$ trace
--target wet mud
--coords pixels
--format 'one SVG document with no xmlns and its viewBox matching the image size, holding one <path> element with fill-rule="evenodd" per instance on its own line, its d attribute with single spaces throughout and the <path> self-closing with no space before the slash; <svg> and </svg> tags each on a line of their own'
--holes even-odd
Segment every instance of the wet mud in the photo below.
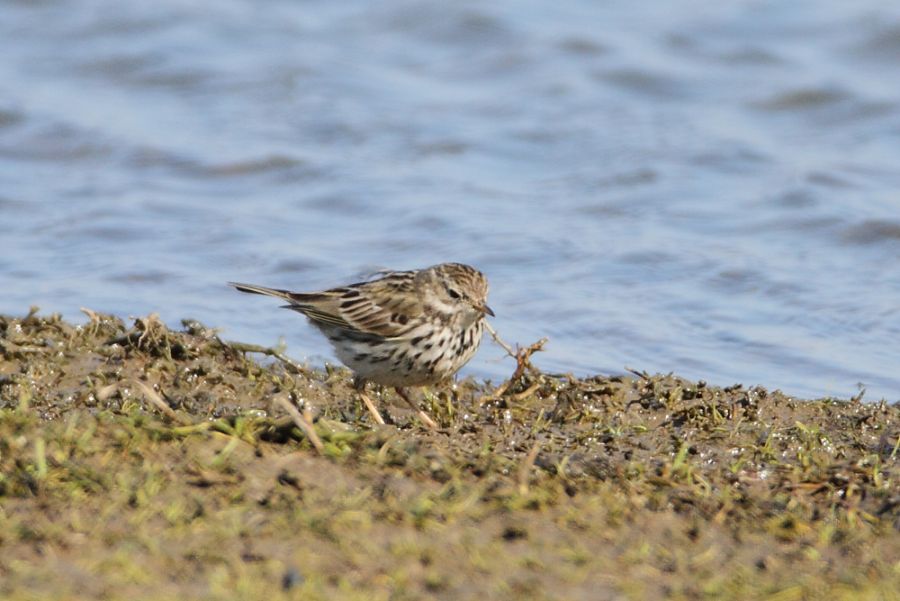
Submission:
<svg viewBox="0 0 900 601">
<path fill-rule="evenodd" d="M 213 329 L 189 320 L 176 332 L 151 316 L 130 321 L 91 312 L 82 326 L 33 311 L 26 317 L 0 316 L 0 597 L 7 599 L 67 598 L 338 599 L 900 599 L 900 406 L 854 399 L 795 399 L 759 386 L 717 387 L 671 375 L 596 376 L 584 379 L 541 372 L 538 347 L 520 351 L 505 382 L 462 381 L 415 392 L 417 401 L 441 426 L 429 431 L 391 390 L 372 391 L 388 425 L 377 426 L 354 393 L 349 372 L 340 367 L 315 368 L 294 363 L 279 350 L 223 341 Z"/>
</svg>

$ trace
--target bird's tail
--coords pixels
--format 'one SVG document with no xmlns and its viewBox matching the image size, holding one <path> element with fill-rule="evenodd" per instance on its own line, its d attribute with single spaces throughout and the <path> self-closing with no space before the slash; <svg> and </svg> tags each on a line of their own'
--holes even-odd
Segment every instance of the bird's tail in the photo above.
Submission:
<svg viewBox="0 0 900 601">
<path fill-rule="evenodd" d="M 230 285 L 243 292 L 272 296 L 291 302 L 293 302 L 290 291 L 281 289 L 275 289 L 256 285 L 232 282 L 229 282 Z"/>
</svg>

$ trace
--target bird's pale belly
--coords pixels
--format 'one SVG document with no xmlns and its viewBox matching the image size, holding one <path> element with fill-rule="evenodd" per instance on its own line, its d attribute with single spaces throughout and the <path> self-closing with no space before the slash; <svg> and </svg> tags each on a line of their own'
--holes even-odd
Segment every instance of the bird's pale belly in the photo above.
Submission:
<svg viewBox="0 0 900 601">
<path fill-rule="evenodd" d="M 450 329 L 434 331 L 428 336 L 412 336 L 402 339 L 376 339 L 364 340 L 335 336 L 329 336 L 338 358 L 360 378 L 377 384 L 396 387 L 419 386 L 434 384 L 449 378 L 468 362 L 476 352 L 482 336 L 482 326 L 480 322 L 454 334 Z"/>
</svg>

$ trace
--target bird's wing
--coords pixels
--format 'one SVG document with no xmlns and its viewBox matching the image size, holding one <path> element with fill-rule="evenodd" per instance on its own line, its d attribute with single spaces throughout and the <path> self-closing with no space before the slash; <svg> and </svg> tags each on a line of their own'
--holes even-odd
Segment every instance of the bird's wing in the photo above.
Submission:
<svg viewBox="0 0 900 601">
<path fill-rule="evenodd" d="M 310 294 L 291 293 L 286 297 L 291 303 L 290 308 L 300 311 L 317 323 L 386 338 L 402 338 L 418 325 L 417 317 L 423 313 L 422 303 L 415 290 L 412 272 L 395 272 L 381 279 Z"/>
</svg>

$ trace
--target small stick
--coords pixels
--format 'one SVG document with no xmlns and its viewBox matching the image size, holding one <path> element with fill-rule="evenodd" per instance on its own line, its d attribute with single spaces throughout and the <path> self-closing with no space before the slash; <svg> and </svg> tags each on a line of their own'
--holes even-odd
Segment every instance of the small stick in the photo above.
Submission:
<svg viewBox="0 0 900 601">
<path fill-rule="evenodd" d="M 189 420 L 178 415 L 155 390 L 138 380 L 133 381 L 143 393 L 146 399 L 168 418 L 182 425 L 192 425 Z"/>
<path fill-rule="evenodd" d="M 95 394 L 97 400 L 103 402 L 109 398 L 118 391 L 119 385 L 118 381 L 104 386 L 97 390 Z"/>
<path fill-rule="evenodd" d="M 538 390 L 541 386 L 541 382 L 537 382 L 525 390 L 518 393 L 513 394 L 508 397 L 511 401 L 516 402 L 520 401 L 528 397 Z"/>
<path fill-rule="evenodd" d="M 509 380 L 513 381 L 521 377 L 524 373 L 526 369 L 535 369 L 530 362 L 530 358 L 533 353 L 543 350 L 543 347 L 549 339 L 543 338 L 523 349 L 519 349 L 516 355 L 517 365 L 516 369 Z"/>
<path fill-rule="evenodd" d="M 384 425 L 385 423 L 376 406 L 364 390 L 358 390 L 359 395 L 363 402 L 366 406 L 375 421 L 380 425 Z"/>
<path fill-rule="evenodd" d="M 527 455 L 520 467 L 518 475 L 519 485 L 519 493 L 523 495 L 528 493 L 529 487 L 529 476 L 530 472 L 533 467 L 541 447 L 541 442 L 537 441 Z"/>
<path fill-rule="evenodd" d="M 101 321 L 100 316 L 94 311 L 85 307 L 81 307 L 79 310 L 87 316 L 93 322 L 97 322 Z"/>
<path fill-rule="evenodd" d="M 294 373 L 302 373 L 301 366 L 290 359 L 274 348 L 259 345 L 237 342 L 223 342 L 223 344 L 231 348 L 240 352 L 252 352 L 261 353 L 275 358 L 291 368 Z"/>
<path fill-rule="evenodd" d="M 511 357 L 516 358 L 516 354 L 513 350 L 512 347 L 500 339 L 498 334 L 490 324 L 490 323 L 485 320 L 483 322 L 488 331 L 495 342 L 503 348 Z"/>
<path fill-rule="evenodd" d="M 408 396 L 405 390 L 399 387 L 395 387 L 395 390 L 400 397 L 406 402 L 409 407 L 416 411 L 420 419 L 429 429 L 434 430 L 438 429 L 437 425 L 424 410 L 420 409 Z"/>
<path fill-rule="evenodd" d="M 307 436 L 313 446 L 320 455 L 324 453 L 324 446 L 314 429 L 313 425 L 283 396 L 279 396 L 274 400 L 278 405 L 287 412 L 294 422 Z"/>
<path fill-rule="evenodd" d="M 639 377 L 644 380 L 650 380 L 651 378 L 649 374 L 645 371 L 639 371 L 635 369 L 625 366 L 625 370 Z"/>
<path fill-rule="evenodd" d="M 543 338 L 525 348 L 520 348 L 513 356 L 517 360 L 517 365 L 515 370 L 511 377 L 503 383 L 489 395 L 479 400 L 479 404 L 482 405 L 487 402 L 501 397 L 511 385 L 523 375 L 526 369 L 537 371 L 530 363 L 530 356 L 534 353 L 541 350 L 548 340 L 547 338 Z"/>
</svg>

